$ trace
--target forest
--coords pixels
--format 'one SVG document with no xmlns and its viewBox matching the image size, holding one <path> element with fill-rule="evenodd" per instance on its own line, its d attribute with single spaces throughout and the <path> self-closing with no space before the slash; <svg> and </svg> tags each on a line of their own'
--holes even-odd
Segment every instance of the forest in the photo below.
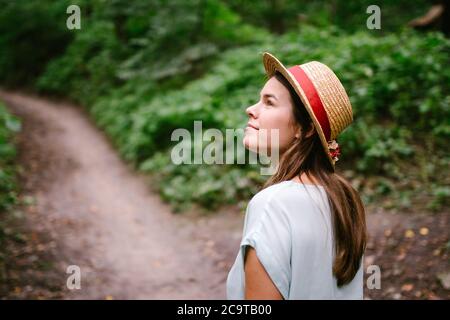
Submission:
<svg viewBox="0 0 450 320">
<path fill-rule="evenodd" d="M 382 28 L 370 30 L 367 25 L 369 0 L 331 1 L 154 0 L 150 1 L 100 0 L 16 1 L 0 0 L 0 180 L 0 247 L 5 248 L 0 254 L 0 297 L 60 297 L 60 290 L 46 289 L 41 293 L 24 290 L 20 263 L 11 258 L 33 239 L 29 229 L 15 229 L 27 217 L 20 210 L 39 210 L 38 187 L 27 188 L 30 177 L 52 166 L 51 155 L 59 148 L 57 132 L 52 136 L 38 126 L 43 120 L 29 110 L 8 106 L 44 103 L 34 99 L 48 99 L 54 103 L 77 105 L 83 117 L 104 134 L 105 139 L 128 169 L 143 177 L 149 190 L 158 195 L 178 219 L 195 210 L 214 220 L 228 207 L 242 212 L 250 199 L 260 188 L 268 176 L 260 175 L 258 164 L 174 164 L 170 156 L 176 142 L 169 138 L 175 129 L 186 129 L 193 134 L 194 121 L 201 120 L 203 129 L 216 128 L 223 132 L 230 128 L 243 128 L 247 122 L 245 108 L 257 101 L 259 92 L 265 81 L 261 55 L 264 51 L 272 52 L 288 66 L 315 59 L 331 66 L 348 92 L 353 109 L 354 121 L 338 138 L 343 152 L 336 169 L 359 191 L 369 212 L 387 212 L 373 230 L 369 259 L 378 259 L 388 271 L 384 277 L 393 281 L 392 289 L 366 294 L 370 298 L 448 298 L 450 287 L 448 269 L 449 240 L 450 158 L 447 145 L 450 137 L 450 43 L 448 31 L 448 7 L 428 1 L 385 0 L 380 2 Z M 80 28 L 68 29 L 69 5 L 80 7 Z M 104 147 L 83 148 L 81 143 L 78 157 L 83 161 Z M 66 179 L 74 169 L 65 169 L 58 177 L 38 176 L 34 180 Z M 59 117 L 47 116 L 62 122 L 73 114 L 61 105 Z M 103 210 L 94 200 L 86 209 L 92 214 Z M 77 124 L 80 139 L 90 131 L 84 124 Z M 436 10 L 441 14 L 440 20 L 425 23 Z M 233 248 L 222 262 L 228 267 Z M 60 165 L 71 167 L 71 158 Z M 419 272 L 413 267 L 416 263 L 424 269 Z M 405 262 L 409 267 L 399 267 L 398 262 Z M 66 151 L 59 151 L 62 156 L 70 158 Z M 89 172 L 88 176 L 95 180 L 96 174 Z M 93 293 L 93 297 L 110 295 Z M 53 268 L 45 263 L 44 270 Z"/>
</svg>

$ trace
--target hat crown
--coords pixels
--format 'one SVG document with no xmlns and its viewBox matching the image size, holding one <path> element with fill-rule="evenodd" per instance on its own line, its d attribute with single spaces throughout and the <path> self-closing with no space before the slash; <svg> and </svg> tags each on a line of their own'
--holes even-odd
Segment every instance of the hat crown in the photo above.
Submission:
<svg viewBox="0 0 450 320">
<path fill-rule="evenodd" d="M 339 134 L 353 122 L 353 113 L 351 104 L 348 96 L 343 86 L 333 71 L 329 67 L 322 63 L 317 61 L 312 61 L 300 65 L 313 84 L 319 96 L 327 115 L 329 122 L 331 131 L 330 140 L 336 139 Z"/>
</svg>

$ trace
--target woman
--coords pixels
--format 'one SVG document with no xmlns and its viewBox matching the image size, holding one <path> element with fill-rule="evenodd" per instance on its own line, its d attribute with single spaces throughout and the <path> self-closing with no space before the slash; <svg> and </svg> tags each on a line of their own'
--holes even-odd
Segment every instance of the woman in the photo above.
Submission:
<svg viewBox="0 0 450 320">
<path fill-rule="evenodd" d="M 276 142 L 280 159 L 275 173 L 249 202 L 246 213 L 242 240 L 236 260 L 229 273 L 227 281 L 227 299 L 363 299 L 363 281 L 362 260 L 366 244 L 366 231 L 364 206 L 356 190 L 342 177 L 335 172 L 335 164 L 341 152 L 335 138 L 353 121 L 352 107 L 345 90 L 336 76 L 326 65 L 315 61 L 287 68 L 270 53 L 264 53 L 263 62 L 269 79 L 260 93 L 260 100 L 246 110 L 249 120 L 243 141 L 246 148 L 253 150 L 267 150 Z M 263 130 L 269 131 L 274 129 L 278 130 L 278 142 L 259 138 Z"/>
</svg>

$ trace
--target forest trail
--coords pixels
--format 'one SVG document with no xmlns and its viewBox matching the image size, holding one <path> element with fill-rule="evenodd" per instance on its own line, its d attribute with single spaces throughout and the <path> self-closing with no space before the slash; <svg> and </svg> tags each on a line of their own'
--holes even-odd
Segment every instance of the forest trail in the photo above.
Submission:
<svg viewBox="0 0 450 320">
<path fill-rule="evenodd" d="M 20 118 L 23 126 L 17 140 L 22 198 L 29 199 L 23 207 L 26 240 L 14 249 L 13 261 L 9 261 L 9 287 L 0 297 L 15 298 L 112 299 L 224 299 L 226 295 L 226 276 L 237 254 L 242 231 L 243 217 L 235 205 L 206 216 L 193 211 L 175 215 L 160 199 L 159 195 L 151 191 L 149 178 L 137 173 L 122 161 L 103 133 L 96 128 L 83 108 L 63 102 L 57 102 L 30 95 L 0 90 L 0 97 L 12 112 Z M 450 250 L 449 234 L 450 214 L 446 210 L 432 214 L 416 212 L 389 212 L 373 206 L 366 208 L 369 240 L 365 256 L 365 271 L 369 265 L 380 265 L 382 290 L 370 290 L 365 286 L 365 297 L 372 299 L 448 299 L 450 290 L 448 259 Z M 81 268 L 81 290 L 67 289 L 67 268 L 70 264 Z"/>
<path fill-rule="evenodd" d="M 167 204 L 162 203 L 157 194 L 150 191 L 148 179 L 137 174 L 121 160 L 104 135 L 90 122 L 89 118 L 81 108 L 65 103 L 57 103 L 32 96 L 1 91 L 0 97 L 14 114 L 21 118 L 23 129 L 19 136 L 19 161 L 23 168 L 22 178 L 23 192 L 34 202 L 26 210 L 27 228 L 38 242 L 38 250 L 52 252 L 51 262 L 56 273 L 52 285 L 60 298 L 75 299 L 224 299 L 227 272 L 238 250 L 243 217 L 235 210 L 226 210 L 220 214 L 204 215 L 174 215 Z M 79 266 L 81 271 L 81 289 L 69 290 L 66 285 L 66 270 L 69 265 Z M 43 281 L 38 274 L 30 275 L 37 282 Z M 33 285 L 29 285 L 28 290 L 34 290 Z"/>
</svg>

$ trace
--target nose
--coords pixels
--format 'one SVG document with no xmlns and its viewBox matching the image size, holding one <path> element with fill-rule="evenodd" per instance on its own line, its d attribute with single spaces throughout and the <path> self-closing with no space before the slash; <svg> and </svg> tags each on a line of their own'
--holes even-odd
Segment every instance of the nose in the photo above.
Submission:
<svg viewBox="0 0 450 320">
<path fill-rule="evenodd" d="M 255 104 L 253 105 L 248 107 L 246 110 L 247 115 L 252 118 L 257 118 L 257 114 L 256 110 L 257 104 Z"/>
</svg>

